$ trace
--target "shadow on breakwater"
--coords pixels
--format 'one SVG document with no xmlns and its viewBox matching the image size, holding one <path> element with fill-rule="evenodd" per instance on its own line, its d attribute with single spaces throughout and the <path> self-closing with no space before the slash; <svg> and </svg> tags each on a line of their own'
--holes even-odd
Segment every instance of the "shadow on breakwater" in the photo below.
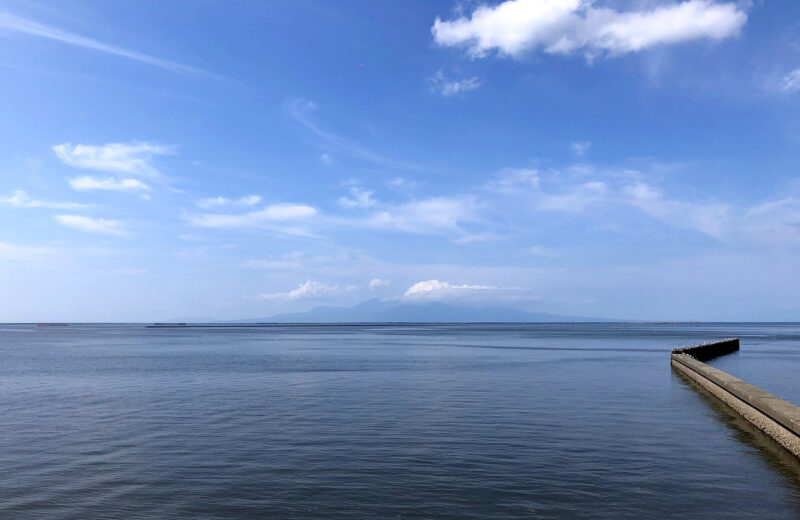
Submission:
<svg viewBox="0 0 800 520">
<path fill-rule="evenodd" d="M 727 338 L 671 350 L 673 355 L 678 354 L 687 354 L 699 361 L 703 362 L 739 351 L 740 345 L 739 338 Z"/>
<path fill-rule="evenodd" d="M 673 368 L 672 372 L 674 377 L 687 387 L 693 390 L 693 393 L 711 409 L 710 415 L 716 420 L 733 430 L 733 437 L 738 441 L 754 450 L 762 461 L 773 470 L 782 475 L 786 483 L 785 487 L 792 496 L 795 504 L 800 503 L 800 459 L 794 456 L 776 441 L 753 425 L 739 414 L 731 409 L 717 398 L 710 394 L 700 385 L 681 371 Z M 800 518 L 800 505 L 797 505 L 797 513 Z"/>
</svg>

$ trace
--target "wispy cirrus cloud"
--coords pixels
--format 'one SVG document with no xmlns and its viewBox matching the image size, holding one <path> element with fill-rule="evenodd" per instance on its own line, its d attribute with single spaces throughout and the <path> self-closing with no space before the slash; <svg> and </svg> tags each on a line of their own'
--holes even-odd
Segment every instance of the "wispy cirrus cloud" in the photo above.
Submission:
<svg viewBox="0 0 800 520">
<path fill-rule="evenodd" d="M 745 210 L 739 220 L 734 222 L 733 229 L 739 230 L 753 242 L 783 247 L 791 245 L 800 245 L 800 197 L 789 196 L 773 199 L 750 207 Z"/>
<path fill-rule="evenodd" d="M 323 276 L 339 276 L 351 266 L 359 266 L 357 278 L 362 276 L 364 268 L 373 261 L 362 252 L 356 250 L 335 248 L 327 254 L 319 254 L 321 244 L 317 244 L 313 252 L 305 251 L 295 251 L 277 255 L 273 255 L 263 258 L 246 260 L 240 265 L 245 268 L 274 271 L 294 271 L 298 273 L 317 273 Z"/>
<path fill-rule="evenodd" d="M 622 201 L 636 207 L 649 216 L 680 227 L 692 228 L 717 238 L 724 238 L 729 230 L 731 208 L 727 204 L 719 203 L 701 203 L 671 199 L 664 197 L 660 190 L 643 182 L 638 182 L 624 186 L 621 190 Z"/>
<path fill-rule="evenodd" d="M 176 73 L 215 77 L 215 75 L 199 68 L 173 61 L 159 58 L 143 53 L 121 47 L 44 24 L 6 12 L 0 12 L 0 28 L 13 32 L 50 40 L 77 47 L 132 60 Z"/>
<path fill-rule="evenodd" d="M 432 92 L 437 93 L 445 97 L 451 97 L 466 93 L 475 90 L 481 86 L 481 81 L 476 77 L 471 77 L 456 79 L 447 76 L 442 70 L 438 70 L 432 77 L 428 78 L 428 83 Z"/>
<path fill-rule="evenodd" d="M 354 216 L 350 215 L 321 214 L 317 208 L 306 204 L 287 203 L 275 204 L 244 213 L 208 213 L 184 216 L 185 220 L 192 226 L 222 229 L 262 229 L 300 236 L 316 236 L 311 229 L 325 227 L 365 228 L 428 235 L 445 234 L 456 238 L 470 234 L 462 226 L 475 222 L 479 219 L 476 197 L 470 195 L 450 197 L 434 197 L 395 203 L 387 203 L 372 198 L 372 192 L 353 188 L 349 197 L 339 198 L 339 204 L 347 208 L 362 211 Z"/>
<path fill-rule="evenodd" d="M 270 205 L 263 208 L 245 213 L 237 214 L 209 213 L 198 215 L 190 215 L 183 217 L 191 226 L 220 229 L 262 229 L 284 234 L 300 236 L 313 236 L 307 226 L 310 220 L 318 214 L 318 210 L 313 206 L 302 204 L 283 203 Z"/>
<path fill-rule="evenodd" d="M 486 184 L 489 190 L 507 194 L 516 193 L 522 190 L 536 189 L 539 186 L 540 178 L 538 170 L 530 168 L 508 168 L 503 170 Z"/>
<path fill-rule="evenodd" d="M 241 266 L 250 269 L 257 269 L 281 271 L 299 271 L 303 270 L 308 271 L 308 267 L 306 260 L 307 255 L 301 252 L 292 252 L 268 259 L 253 259 L 244 261 Z"/>
<path fill-rule="evenodd" d="M 203 209 L 207 209 L 230 206 L 235 207 L 248 207 L 256 205 L 260 203 L 262 199 L 259 195 L 248 195 L 238 198 L 230 198 L 221 196 L 205 198 L 196 201 L 195 204 Z"/>
<path fill-rule="evenodd" d="M 648 221 L 634 216 L 643 217 L 674 228 L 696 231 L 723 243 L 742 246 L 765 245 L 786 247 L 800 245 L 800 197 L 790 194 L 781 194 L 756 204 L 737 204 L 712 198 L 698 199 L 688 198 L 664 189 L 645 172 L 626 169 L 602 170 L 585 164 L 574 169 L 546 171 L 524 169 L 507 169 L 500 172 L 483 187 L 496 197 L 484 203 L 494 209 L 495 215 L 506 215 L 508 211 L 516 212 L 516 219 L 521 223 L 539 213 L 568 213 L 589 223 L 602 221 L 613 223 L 616 229 L 629 229 L 633 221 L 637 226 Z"/>
<path fill-rule="evenodd" d="M 462 225 L 479 221 L 477 198 L 471 195 L 449 197 L 443 196 L 410 201 L 397 204 L 385 204 L 378 210 L 370 213 L 354 223 L 361 225 L 375 228 L 421 234 L 439 234 L 444 233 L 458 235 L 466 234 Z"/>
<path fill-rule="evenodd" d="M 638 10 L 618 11 L 603 7 L 595 7 L 594 2 L 581 0 L 507 0 L 494 6 L 480 5 L 469 15 L 450 20 L 436 18 L 431 30 L 436 43 L 442 46 L 466 48 L 469 55 L 474 58 L 484 57 L 493 52 L 503 56 L 519 57 L 526 53 L 540 49 L 549 54 L 568 54 L 582 51 L 588 60 L 600 55 L 617 55 L 640 51 L 652 47 L 702 39 L 718 41 L 738 34 L 747 20 L 747 14 L 738 3 L 709 0 L 691 0 L 672 2 Z"/>
<path fill-rule="evenodd" d="M 89 191 L 93 190 L 108 191 L 126 191 L 149 190 L 149 185 L 137 179 L 131 178 L 116 179 L 112 177 L 104 178 L 100 178 L 88 176 L 79 176 L 81 177 L 72 178 L 68 180 L 71 187 L 77 191 Z"/>
<path fill-rule="evenodd" d="M 368 284 L 368 288 L 371 290 L 375 290 L 390 285 L 389 280 L 378 278 L 373 278 Z"/>
<path fill-rule="evenodd" d="M 125 228 L 124 222 L 117 220 L 91 217 L 81 215 L 63 214 L 56 217 L 57 222 L 63 226 L 87 233 L 94 234 L 117 236 L 126 236 L 130 234 Z"/>
<path fill-rule="evenodd" d="M 471 237 L 478 237 L 469 228 L 481 222 L 479 198 L 472 194 L 445 196 L 435 196 L 408 200 L 390 201 L 381 200 L 373 197 L 373 191 L 351 186 L 349 197 L 339 197 L 339 205 L 354 211 L 354 215 L 340 216 L 327 214 L 323 220 L 327 225 L 390 231 L 424 235 L 446 235 L 455 242 L 469 242 Z"/>
<path fill-rule="evenodd" d="M 785 92 L 794 92 L 800 90 L 800 67 L 786 74 L 780 81 L 778 85 L 778 89 Z"/>
<path fill-rule="evenodd" d="M 659 190 L 642 180 L 643 176 L 639 171 L 606 171 L 585 165 L 574 169 L 541 171 L 534 169 L 503 169 L 485 185 L 486 189 L 524 202 L 527 210 L 535 212 L 560 212 L 583 216 L 589 218 L 598 213 L 612 213 L 616 210 L 636 209 L 652 217 L 667 220 L 666 214 L 689 211 L 689 203 L 681 205 L 676 201 L 665 198 Z M 672 220 L 674 225 L 684 220 Z"/>
<path fill-rule="evenodd" d="M 29 262 L 38 261 L 45 257 L 55 254 L 57 250 L 51 247 L 45 247 L 21 245 L 4 242 L 0 242 L 0 260 L 7 260 Z"/>
<path fill-rule="evenodd" d="M 25 190 L 14 190 L 10 196 L 0 196 L 0 204 L 23 208 L 39 208 L 62 209 L 80 209 L 90 207 L 86 204 L 67 202 L 56 202 L 32 199 Z"/>
<path fill-rule="evenodd" d="M 52 148 L 59 159 L 68 166 L 84 169 L 88 169 L 116 173 L 139 175 L 152 177 L 157 175 L 158 171 L 152 163 L 152 159 L 156 156 L 166 155 L 174 153 L 174 148 L 167 146 L 144 142 L 133 142 L 129 143 L 108 143 L 104 145 L 88 145 L 80 144 L 74 145 L 67 143 L 57 145 Z"/>
<path fill-rule="evenodd" d="M 571 144 L 572 152 L 577 156 L 581 157 L 585 155 L 590 150 L 592 143 L 591 141 L 579 141 Z"/>
<path fill-rule="evenodd" d="M 604 180 L 591 180 L 561 187 L 552 191 L 542 190 L 535 195 L 534 202 L 536 209 L 547 211 L 559 211 L 573 213 L 582 213 L 589 207 L 610 202 L 616 202 L 615 194 Z"/>
<path fill-rule="evenodd" d="M 393 169 L 411 171 L 426 171 L 429 169 L 422 165 L 414 162 L 396 159 L 371 150 L 351 140 L 324 129 L 312 116 L 319 109 L 314 102 L 305 100 L 295 100 L 289 107 L 291 116 L 305 128 L 318 138 L 321 147 L 337 154 L 383 167 Z"/>
<path fill-rule="evenodd" d="M 367 208 L 375 205 L 377 202 L 372 196 L 374 192 L 367 190 L 363 190 L 357 187 L 350 187 L 350 197 L 339 197 L 339 204 L 344 207 L 349 208 Z"/>
<path fill-rule="evenodd" d="M 501 170 L 483 186 L 486 190 L 525 202 L 526 209 L 530 211 L 553 211 L 579 214 L 590 208 L 606 205 L 620 203 L 619 189 L 617 185 L 632 181 L 630 175 L 624 175 L 619 178 L 612 174 L 587 166 L 574 170 L 550 170 L 542 171 L 530 168 L 508 168 Z"/>
</svg>

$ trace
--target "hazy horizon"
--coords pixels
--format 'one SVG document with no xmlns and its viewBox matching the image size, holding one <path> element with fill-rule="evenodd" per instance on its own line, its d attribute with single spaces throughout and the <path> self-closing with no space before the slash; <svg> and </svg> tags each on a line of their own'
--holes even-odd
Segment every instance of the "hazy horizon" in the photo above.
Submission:
<svg viewBox="0 0 800 520">
<path fill-rule="evenodd" d="M 0 8 L 0 107 L 7 123 L 0 128 L 0 270 L 0 322 L 149 322 L 195 317 L 230 320 L 306 311 L 320 305 L 347 307 L 372 298 L 512 307 L 530 312 L 661 321 L 797 321 L 797 257 L 800 250 L 800 125 L 800 48 L 795 20 L 800 19 L 800 3 L 722 0 L 616 1 L 536 0 L 329 3 L 319 0 L 225 3 L 64 1 L 56 4 L 10 0 Z"/>
</svg>

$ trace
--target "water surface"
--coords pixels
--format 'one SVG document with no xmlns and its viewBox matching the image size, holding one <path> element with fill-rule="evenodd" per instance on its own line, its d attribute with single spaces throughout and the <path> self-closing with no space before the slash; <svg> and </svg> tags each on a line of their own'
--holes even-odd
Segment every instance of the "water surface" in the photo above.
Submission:
<svg viewBox="0 0 800 520">
<path fill-rule="evenodd" d="M 741 353 L 717 365 L 782 397 L 799 402 L 800 326 L 751 324 L 635 325 L 551 325 L 295 326 L 250 329 L 147 329 L 139 325 L 72 326 L 65 328 L 0 325 L 0 517 L 41 519 L 116 518 L 480 519 L 591 518 L 800 518 L 800 465 L 774 444 L 669 368 L 670 348 L 736 333 L 743 339 Z"/>
</svg>

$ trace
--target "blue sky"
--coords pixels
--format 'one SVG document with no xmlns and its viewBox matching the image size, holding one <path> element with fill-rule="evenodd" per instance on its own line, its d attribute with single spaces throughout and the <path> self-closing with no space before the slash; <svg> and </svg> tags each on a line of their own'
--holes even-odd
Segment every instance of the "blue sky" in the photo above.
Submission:
<svg viewBox="0 0 800 520">
<path fill-rule="evenodd" d="M 349 305 L 371 298 L 505 304 L 529 310 L 588 316 L 676 320 L 796 320 L 800 290 L 797 262 L 800 239 L 800 3 L 787 0 L 760 1 L 552 0 L 376 2 L 369 1 L 21 2 L 7 0 L 0 5 L 0 269 L 0 321 L 131 321 L 250 318 L 326 305 Z"/>
</svg>

